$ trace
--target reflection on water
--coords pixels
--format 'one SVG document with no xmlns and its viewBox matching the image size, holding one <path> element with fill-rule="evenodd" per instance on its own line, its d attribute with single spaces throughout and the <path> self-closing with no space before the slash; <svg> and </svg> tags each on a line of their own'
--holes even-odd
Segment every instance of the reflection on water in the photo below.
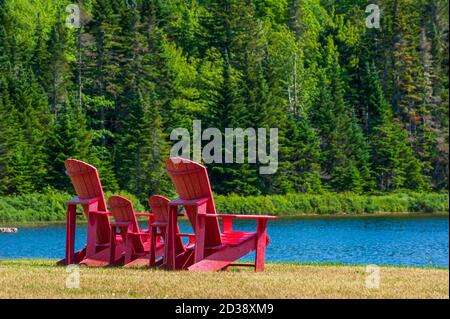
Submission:
<svg viewBox="0 0 450 319">
<path fill-rule="evenodd" d="M 269 222 L 268 228 L 271 241 L 267 251 L 266 261 L 315 262 L 330 262 L 360 264 L 374 264 L 424 266 L 430 265 L 444 267 L 448 267 L 449 263 L 448 247 L 449 241 L 448 217 L 438 217 L 397 218 L 389 217 L 365 217 L 363 218 L 317 218 L 283 219 Z M 0 258 L 59 258 L 64 256 L 65 242 L 65 226 L 61 225 L 53 226 L 21 228 L 17 234 L 0 234 Z M 85 242 L 86 233 L 84 224 L 78 226 L 76 238 L 76 246 L 80 249 Z M 235 229 L 249 230 L 256 229 L 253 221 L 235 221 Z M 191 231 L 189 224 L 185 221 L 180 221 L 182 233 Z M 250 260 L 253 256 L 249 255 L 244 260 Z"/>
</svg>

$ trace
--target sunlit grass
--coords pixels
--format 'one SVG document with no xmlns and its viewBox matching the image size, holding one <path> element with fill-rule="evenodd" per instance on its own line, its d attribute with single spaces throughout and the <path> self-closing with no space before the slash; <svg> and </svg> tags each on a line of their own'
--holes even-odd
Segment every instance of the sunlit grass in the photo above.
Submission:
<svg viewBox="0 0 450 319">
<path fill-rule="evenodd" d="M 0 298 L 449 298 L 449 269 L 380 267 L 380 289 L 366 289 L 367 272 L 365 266 L 289 264 L 268 263 L 264 273 L 255 273 L 249 268 L 235 268 L 228 271 L 213 273 L 195 273 L 184 271 L 171 272 L 162 270 L 111 268 L 96 268 L 80 267 L 80 289 L 66 289 L 66 279 L 68 275 L 65 267 L 55 266 L 55 260 L 14 260 L 0 261 Z"/>
</svg>

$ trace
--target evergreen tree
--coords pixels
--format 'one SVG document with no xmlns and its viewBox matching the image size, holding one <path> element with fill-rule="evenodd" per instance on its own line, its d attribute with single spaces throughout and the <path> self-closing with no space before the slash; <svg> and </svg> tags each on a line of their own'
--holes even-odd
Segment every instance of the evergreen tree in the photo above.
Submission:
<svg viewBox="0 0 450 319">
<path fill-rule="evenodd" d="M 64 106 L 56 116 L 55 123 L 49 144 L 49 159 L 51 170 L 47 173 L 49 184 L 58 189 L 71 190 L 70 182 L 64 174 L 64 161 L 69 158 L 74 158 L 86 161 L 90 161 L 91 157 L 90 150 L 92 138 L 92 133 L 88 130 L 85 116 L 79 108 L 73 106 L 69 103 Z M 105 184 L 105 179 L 101 171 L 102 184 Z"/>
<path fill-rule="evenodd" d="M 6 4 L 6 0 L 0 0 L 0 71 L 3 75 L 8 71 L 10 67 L 11 57 L 12 52 L 11 51 L 9 30 L 10 28 L 7 9 Z"/>
<path fill-rule="evenodd" d="M 124 94 L 119 96 L 118 107 L 120 118 L 117 131 L 118 139 L 116 153 L 116 166 L 121 168 L 117 176 L 121 187 L 137 195 L 144 202 L 150 194 L 162 190 L 167 190 L 167 178 L 163 177 L 163 169 L 164 161 L 168 154 L 166 145 L 162 135 L 161 115 L 156 102 L 151 99 L 155 96 L 155 86 L 152 71 L 155 67 L 152 60 L 149 56 L 148 39 L 141 34 L 141 29 L 149 27 L 139 19 L 139 9 L 147 10 L 148 8 L 131 7 L 124 10 L 121 29 L 123 32 L 120 38 L 124 45 L 130 49 L 124 56 L 124 63 L 120 77 L 124 88 Z"/>
<path fill-rule="evenodd" d="M 193 120 L 202 120 L 202 128 L 215 127 L 224 134 L 226 128 L 277 128 L 279 136 L 278 172 L 272 175 L 259 175 L 260 163 L 207 163 L 215 192 L 249 195 L 293 192 L 348 191 L 395 191 L 404 188 L 423 191 L 448 189 L 448 0 L 378 0 L 381 13 L 380 30 L 365 27 L 367 1 L 360 0 L 270 0 L 266 1 L 214 0 L 128 0 L 80 0 L 82 29 L 72 30 L 65 25 L 67 1 L 0 0 L 0 195 L 39 191 L 48 185 L 65 190 L 69 181 L 63 174 L 63 161 L 67 156 L 87 160 L 98 168 L 105 188 L 114 191 L 125 189 L 137 195 L 144 202 L 151 193 L 171 194 L 172 190 L 163 166 L 172 142 L 168 139 L 173 129 L 181 127 L 191 131 Z M 235 147 L 224 151 L 237 153 Z"/>
<path fill-rule="evenodd" d="M 279 157 L 280 166 L 276 175 L 273 187 L 274 192 L 284 193 L 307 192 L 313 193 L 320 192 L 322 188 L 320 176 L 320 142 L 316 132 L 311 126 L 308 119 L 304 115 L 300 118 L 293 116 L 289 116 L 284 136 L 280 137 L 280 143 L 281 147 Z"/>
<path fill-rule="evenodd" d="M 62 21 L 62 17 L 58 15 L 58 21 L 51 29 L 47 45 L 47 52 L 49 53 L 46 57 L 42 50 L 40 41 L 43 41 L 40 34 L 36 44 L 35 56 L 36 60 L 34 64 L 38 77 L 42 72 L 42 76 L 44 87 L 49 94 L 49 102 L 54 113 L 57 113 L 64 104 L 68 103 L 69 95 L 69 91 L 71 86 L 70 79 L 72 71 L 66 56 L 68 53 L 68 49 L 67 30 Z M 44 63 L 44 65 L 39 65 L 39 63 Z M 43 72 L 41 68 L 45 68 Z"/>
<path fill-rule="evenodd" d="M 0 192 L 3 195 L 12 192 L 12 178 L 10 165 L 13 154 L 13 150 L 17 142 L 19 125 L 18 127 L 17 113 L 10 99 L 7 80 L 4 75 L 0 75 L 0 115 L 1 119 L 0 124 Z"/>
<path fill-rule="evenodd" d="M 36 33 L 36 39 L 31 58 L 30 59 L 30 65 L 36 77 L 43 85 L 47 84 L 46 86 L 46 90 L 48 93 L 48 63 L 53 61 L 49 57 L 49 49 L 46 42 L 45 38 L 45 34 L 40 20 L 39 18 L 37 22 Z M 64 52 L 63 50 L 59 53 Z M 64 47 L 61 48 L 64 49 Z"/>
<path fill-rule="evenodd" d="M 370 66 L 368 64 L 367 69 L 367 81 L 368 87 L 366 99 L 368 102 L 369 113 L 372 114 L 370 139 L 371 143 L 372 163 L 372 168 L 375 174 L 377 182 L 377 188 L 382 191 L 391 191 L 400 188 L 407 188 L 419 190 L 427 189 L 427 185 L 424 181 L 421 170 L 422 166 L 419 160 L 414 157 L 413 151 L 409 145 L 407 135 L 404 129 L 400 127 L 398 121 L 394 120 L 391 108 L 384 96 L 374 65 Z"/>
<path fill-rule="evenodd" d="M 324 67 L 319 84 L 320 88 L 320 93 L 316 111 L 313 117 L 313 122 L 320 135 L 321 141 L 322 162 L 321 160 L 322 176 L 325 183 L 334 189 L 342 191 L 346 190 L 359 191 L 365 188 L 370 188 L 370 171 L 368 163 L 368 153 L 367 144 L 363 135 L 362 131 L 357 122 L 354 112 L 348 105 L 344 98 L 345 94 L 341 78 L 341 70 L 338 61 L 338 54 L 332 38 L 328 36 L 328 41 L 323 53 Z"/>
<path fill-rule="evenodd" d="M 15 131 L 11 149 L 11 155 L 9 164 L 11 183 L 10 191 L 13 192 L 25 193 L 41 189 L 46 184 L 47 164 L 48 155 L 46 149 L 49 133 L 52 127 L 52 122 L 46 96 L 42 89 L 37 83 L 32 73 L 29 71 L 18 68 L 16 73 L 10 75 L 7 79 L 7 89 L 9 93 L 10 109 L 11 114 L 9 118 Z"/>
</svg>

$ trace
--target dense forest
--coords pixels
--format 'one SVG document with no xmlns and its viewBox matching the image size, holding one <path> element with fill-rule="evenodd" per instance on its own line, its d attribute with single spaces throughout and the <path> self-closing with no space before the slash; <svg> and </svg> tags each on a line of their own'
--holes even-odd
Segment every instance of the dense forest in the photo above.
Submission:
<svg viewBox="0 0 450 319">
<path fill-rule="evenodd" d="M 48 189 L 71 190 L 69 180 L 64 173 L 63 161 L 69 157 L 86 160 L 98 168 L 105 188 L 110 191 L 125 190 L 143 199 L 150 193 L 170 193 L 171 186 L 164 170 L 164 163 L 173 144 L 169 137 L 173 128 L 182 127 L 192 130 L 192 120 L 200 119 L 203 127 L 228 128 L 279 128 L 279 168 L 275 175 L 258 174 L 259 163 L 207 164 L 214 191 L 220 194 L 256 195 L 260 194 L 315 193 L 329 191 L 377 194 L 402 190 L 427 191 L 448 191 L 448 112 L 449 108 L 448 71 L 448 0 L 88 0 L 75 2 L 81 9 L 81 28 L 70 28 L 66 23 L 71 10 L 65 11 L 71 0 L 0 0 L 0 195 L 33 193 Z M 375 2 L 381 10 L 379 28 L 367 28 L 365 6 Z"/>
</svg>

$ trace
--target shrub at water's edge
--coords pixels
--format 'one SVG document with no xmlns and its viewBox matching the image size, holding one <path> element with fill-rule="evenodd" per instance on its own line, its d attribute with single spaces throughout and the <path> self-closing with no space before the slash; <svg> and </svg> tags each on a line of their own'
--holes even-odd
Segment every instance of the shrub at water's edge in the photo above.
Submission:
<svg viewBox="0 0 450 319">
<path fill-rule="evenodd" d="M 370 195 L 358 195 L 350 193 L 327 193 L 323 194 L 295 194 L 245 197 L 236 195 L 225 196 L 216 194 L 215 201 L 217 210 L 222 213 L 245 214 L 268 214 L 282 216 L 298 216 L 310 214 L 316 215 L 333 214 L 362 214 L 385 213 L 401 213 L 405 212 L 420 213 L 434 213 L 448 211 L 449 204 L 448 193 L 395 193 L 378 196 Z M 0 197 L 0 223 L 17 222 L 48 222 L 65 221 L 66 203 L 71 197 L 69 193 L 50 191 L 42 194 L 37 193 L 15 196 Z M 118 193 L 128 198 L 134 203 L 136 212 L 148 210 L 132 195 L 125 192 Z M 104 195 L 109 199 L 110 192 Z"/>
<path fill-rule="evenodd" d="M 64 221 L 66 214 L 66 202 L 74 196 L 63 192 L 49 191 L 45 193 L 36 193 L 13 196 L 8 196 L 0 197 L 0 223 L 15 222 L 49 222 Z M 136 199 L 136 197 L 126 192 L 120 191 L 122 192 L 115 193 L 124 196 L 131 200 L 133 203 L 136 211 L 139 212 L 146 210 L 142 204 Z M 108 198 L 113 194 L 106 192 L 105 197 Z"/>
<path fill-rule="evenodd" d="M 299 216 L 309 214 L 362 214 L 385 213 L 402 213 L 406 212 L 417 213 L 428 213 L 447 212 L 449 205 L 448 194 L 444 193 L 395 193 L 378 196 L 370 195 L 360 195 L 349 193 L 327 193 L 323 194 L 295 194 L 263 196 L 254 196 L 244 197 L 236 195 L 223 196 L 219 195 L 215 197 L 216 206 L 218 211 L 225 213 L 244 214 L 244 213 L 263 214 L 271 214 L 281 216 Z"/>
</svg>

